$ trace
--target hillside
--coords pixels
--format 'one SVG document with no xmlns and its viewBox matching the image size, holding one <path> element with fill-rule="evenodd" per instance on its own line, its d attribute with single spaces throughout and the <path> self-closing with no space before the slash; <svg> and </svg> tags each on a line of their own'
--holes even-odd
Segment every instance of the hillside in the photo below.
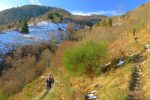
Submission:
<svg viewBox="0 0 150 100">
<path fill-rule="evenodd" d="M 132 40 L 127 43 L 129 47 L 126 49 L 130 49 L 125 53 L 129 54 L 133 54 L 132 58 L 129 59 L 132 61 L 127 62 L 123 65 L 120 67 L 116 69 L 113 68 L 107 72 L 99 76 L 95 76 L 94 78 L 90 78 L 89 76 L 85 75 L 82 76 L 78 75 L 70 75 L 63 64 L 62 60 L 63 58 L 63 52 L 68 48 L 72 48 L 75 44 L 75 43 L 67 41 L 61 44 L 59 48 L 57 49 L 56 54 L 53 59 L 53 63 L 51 67 L 42 75 L 34 81 L 28 84 L 24 87 L 23 91 L 12 97 L 16 100 L 24 99 L 28 100 L 32 99 L 33 100 L 40 100 L 44 94 L 45 90 L 44 84 L 45 80 L 43 77 L 47 76 L 49 73 L 55 77 L 56 82 L 51 90 L 48 95 L 47 95 L 42 99 L 45 100 L 84 100 L 85 94 L 95 90 L 98 92 L 96 94 L 99 99 L 112 100 L 127 100 L 128 96 L 130 93 L 130 87 L 132 84 L 132 76 L 134 72 L 134 69 L 137 63 L 135 58 L 134 60 L 134 56 L 143 50 L 143 45 L 150 42 L 148 42 L 150 36 L 148 32 L 145 30 L 143 30 L 140 32 L 136 34 L 142 38 L 139 39 L 141 39 L 140 43 L 136 44 L 135 43 L 133 38 L 131 34 L 128 39 Z M 148 57 L 147 59 L 143 61 L 141 65 L 143 69 L 142 70 L 142 75 L 144 75 L 142 83 L 142 93 L 143 91 L 146 99 L 139 99 L 142 100 L 149 100 L 149 70 L 149 63 L 150 57 L 149 59 L 149 52 L 145 52 L 143 55 L 144 57 Z M 118 54 L 114 54 L 113 56 L 118 56 L 120 47 L 122 48 L 121 44 L 122 45 L 124 46 L 125 45 L 121 42 L 122 38 L 121 37 L 120 40 L 118 40 L 111 45 L 115 46 L 113 48 Z M 139 93 L 134 96 L 139 97 Z M 115 45 L 119 46 L 119 48 L 115 48 L 116 46 Z M 133 100 L 135 99 L 130 99 Z"/>
<path fill-rule="evenodd" d="M 73 15 L 69 12 L 65 10 L 60 8 L 44 6 L 32 5 L 26 5 L 21 7 L 12 8 L 2 11 L 0 11 L 0 31 L 3 31 L 12 28 L 19 29 L 21 25 L 20 25 L 23 20 L 27 19 L 29 22 L 30 23 L 39 23 L 41 21 L 46 20 L 55 23 L 62 23 L 60 22 L 67 23 L 74 23 L 79 24 L 84 27 L 85 26 L 93 26 L 96 22 L 100 22 L 105 19 L 109 17 L 101 15 L 83 16 L 79 16 Z"/>
<path fill-rule="evenodd" d="M 26 6 L 14 8 L 8 9 L 0 12 L 0 25 L 7 24 L 9 24 L 20 20 L 27 19 L 40 16 L 41 15 L 43 15 L 47 13 L 48 12 L 54 13 L 58 13 L 61 12 L 59 13 L 66 15 L 64 14 L 70 15 L 70 14 L 69 12 L 59 8 L 51 7 L 42 6 L 32 5 L 26 5 Z"/>
<path fill-rule="evenodd" d="M 135 30 L 133 31 L 138 31 L 144 28 L 149 28 L 150 26 L 150 12 L 149 14 L 150 10 L 150 2 L 143 4 L 135 9 L 128 12 L 123 16 L 120 17 L 119 21 L 123 23 L 125 26 L 126 24 L 126 28 L 127 28 L 131 31 Z"/>
<path fill-rule="evenodd" d="M 99 16 L 95 15 L 91 16 L 65 16 L 65 20 L 70 22 L 68 25 L 63 24 L 63 25 L 55 23 L 56 24 L 51 24 L 51 22 L 60 21 L 58 18 L 59 15 L 62 15 L 66 12 L 58 12 L 54 10 L 55 13 L 48 12 L 41 17 L 44 18 L 48 18 L 52 21 L 50 22 L 43 21 L 45 22 L 40 25 L 31 25 L 29 29 L 33 30 L 34 36 L 38 35 L 40 33 L 44 34 L 45 33 L 49 34 L 49 28 L 55 26 L 52 32 L 60 32 L 59 37 L 55 36 L 51 36 L 51 40 L 43 44 L 35 45 L 28 45 L 18 48 L 11 53 L 6 56 L 5 63 L 8 68 L 2 72 L 0 79 L 0 99 L 4 100 L 98 100 L 150 100 L 150 58 L 150 42 L 149 9 L 150 3 L 147 3 L 129 12 L 125 15 L 121 16 L 117 16 L 109 18 L 105 16 Z M 46 93 L 45 85 L 45 81 L 50 73 L 54 77 L 55 81 L 50 90 Z M 80 25 L 85 24 L 84 28 L 76 29 L 76 22 Z M 93 25 L 86 26 L 88 20 L 94 21 Z M 23 35 L 30 39 L 34 41 L 33 37 L 29 38 L 30 33 L 29 35 Z M 65 38 L 61 38 L 64 36 L 63 31 L 65 32 Z M 49 38 L 47 35 L 43 38 Z M 57 44 L 57 38 L 60 41 Z M 94 99 L 90 99 L 90 97 L 96 98 Z"/>
<path fill-rule="evenodd" d="M 138 23 L 140 20 L 140 23 L 145 22 L 149 19 L 150 15 L 149 11 L 150 13 L 150 3 L 146 3 L 144 4 L 139 7 L 138 7 L 135 9 L 127 13 L 124 17 L 125 20 L 127 24 L 129 24 Z"/>
</svg>

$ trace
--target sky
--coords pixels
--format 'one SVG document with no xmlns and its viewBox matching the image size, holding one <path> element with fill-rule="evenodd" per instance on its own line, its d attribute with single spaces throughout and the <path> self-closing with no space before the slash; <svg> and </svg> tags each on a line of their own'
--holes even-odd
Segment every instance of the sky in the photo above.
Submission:
<svg viewBox="0 0 150 100">
<path fill-rule="evenodd" d="M 74 14 L 79 15 L 83 15 L 98 14 L 103 15 L 114 16 L 120 14 L 122 14 L 135 8 L 148 1 L 149 0 L 0 0 L 0 11 L 6 9 L 10 8 L 15 7 L 32 4 L 37 5 L 43 5 L 47 6 L 56 7 L 62 8 L 67 10 Z"/>
</svg>

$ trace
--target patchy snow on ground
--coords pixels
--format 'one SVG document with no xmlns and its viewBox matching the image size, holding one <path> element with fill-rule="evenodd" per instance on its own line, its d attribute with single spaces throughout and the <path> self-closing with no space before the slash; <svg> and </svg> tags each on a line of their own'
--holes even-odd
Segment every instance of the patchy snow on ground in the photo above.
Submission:
<svg viewBox="0 0 150 100">
<path fill-rule="evenodd" d="M 118 66 L 122 66 L 125 62 L 125 61 L 121 59 L 121 61 L 120 59 L 117 65 Z"/>
<path fill-rule="evenodd" d="M 66 24 L 57 24 L 44 21 L 41 22 L 36 24 L 37 25 L 31 24 L 29 27 L 29 34 L 24 34 L 18 33 L 20 32 L 14 29 L 15 30 L 6 30 L 2 33 L 4 34 L 0 34 L 0 55 L 2 55 L 8 53 L 9 51 L 14 49 L 19 46 L 28 45 L 36 44 L 49 41 L 51 38 L 53 34 L 57 40 L 59 37 L 59 33 L 61 33 L 57 30 L 60 28 L 64 30 L 65 33 L 67 26 Z"/>
</svg>

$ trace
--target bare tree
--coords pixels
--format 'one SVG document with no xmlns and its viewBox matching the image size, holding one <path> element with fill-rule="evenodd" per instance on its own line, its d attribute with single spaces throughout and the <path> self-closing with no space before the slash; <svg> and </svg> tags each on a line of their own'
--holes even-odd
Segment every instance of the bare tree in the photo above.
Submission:
<svg viewBox="0 0 150 100">
<path fill-rule="evenodd" d="M 20 82 L 20 86 L 23 87 L 25 83 L 25 72 L 22 68 L 23 59 L 22 61 L 21 59 L 13 62 L 12 61 L 13 70 L 14 74 L 19 81 Z"/>
<path fill-rule="evenodd" d="M 119 5 L 119 7 L 117 12 L 117 16 L 118 16 L 115 23 L 118 25 L 121 25 L 122 23 L 122 19 L 121 15 L 123 14 L 123 6 L 121 2 Z"/>
</svg>

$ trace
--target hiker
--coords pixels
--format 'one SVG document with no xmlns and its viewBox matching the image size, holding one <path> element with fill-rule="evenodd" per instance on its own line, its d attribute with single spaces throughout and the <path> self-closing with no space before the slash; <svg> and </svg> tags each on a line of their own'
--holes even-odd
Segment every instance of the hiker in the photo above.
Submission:
<svg viewBox="0 0 150 100">
<path fill-rule="evenodd" d="M 46 83 L 46 91 L 47 89 L 46 93 L 47 92 L 51 89 L 53 82 L 54 84 L 54 79 L 52 75 L 49 75 L 47 79 L 46 80 L 45 85 Z"/>
</svg>

